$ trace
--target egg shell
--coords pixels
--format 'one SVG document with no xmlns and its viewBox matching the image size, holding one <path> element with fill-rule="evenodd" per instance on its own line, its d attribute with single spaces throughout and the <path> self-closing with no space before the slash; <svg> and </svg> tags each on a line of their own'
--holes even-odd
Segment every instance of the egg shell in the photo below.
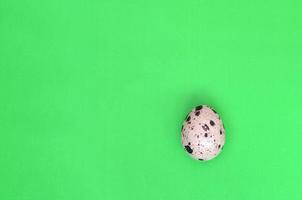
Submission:
<svg viewBox="0 0 302 200">
<path fill-rule="evenodd" d="M 219 155 L 224 146 L 225 142 L 225 131 L 223 123 L 219 116 L 214 109 L 206 105 L 201 105 L 194 108 L 187 116 L 183 124 L 181 132 L 182 132 L 182 144 L 184 148 L 189 154 L 192 158 L 203 161 L 211 160 L 212 159 Z"/>
</svg>

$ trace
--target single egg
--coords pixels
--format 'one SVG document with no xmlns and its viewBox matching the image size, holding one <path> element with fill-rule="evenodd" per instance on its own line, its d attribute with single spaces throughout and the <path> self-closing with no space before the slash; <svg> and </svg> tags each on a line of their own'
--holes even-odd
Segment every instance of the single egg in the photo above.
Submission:
<svg viewBox="0 0 302 200">
<path fill-rule="evenodd" d="M 182 126 L 182 144 L 185 150 L 195 159 L 204 161 L 213 159 L 219 154 L 224 146 L 225 142 L 225 131 L 223 123 L 216 111 L 210 107 L 206 105 L 201 105 L 194 108 L 187 116 Z"/>
</svg>

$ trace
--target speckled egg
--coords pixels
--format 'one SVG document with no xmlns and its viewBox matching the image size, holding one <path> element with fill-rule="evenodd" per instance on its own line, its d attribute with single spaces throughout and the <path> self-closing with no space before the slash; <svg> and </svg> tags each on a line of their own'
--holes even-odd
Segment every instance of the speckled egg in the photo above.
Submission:
<svg viewBox="0 0 302 200">
<path fill-rule="evenodd" d="M 185 150 L 195 159 L 203 161 L 210 160 L 216 157 L 221 151 L 224 146 L 225 142 L 225 130 L 222 121 L 219 116 L 214 109 L 206 105 L 201 105 L 194 108 L 187 116 L 183 124 L 181 132 L 182 132 L 182 144 Z"/>
</svg>

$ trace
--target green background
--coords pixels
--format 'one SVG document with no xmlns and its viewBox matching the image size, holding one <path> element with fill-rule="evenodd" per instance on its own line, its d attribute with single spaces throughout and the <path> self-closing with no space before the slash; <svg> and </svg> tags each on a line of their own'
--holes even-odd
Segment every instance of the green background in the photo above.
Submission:
<svg viewBox="0 0 302 200">
<path fill-rule="evenodd" d="M 90 0 L 86 1 L 60 0 L 45 1 L 33 0 L 0 0 L 0 200 L 80 200 L 161 199 L 165 200 L 198 199 L 239 199 L 261 200 L 274 199 L 301 199 L 302 160 L 301 153 L 302 130 L 301 126 L 302 24 L 301 1 L 261 0 L 250 1 L 230 0 L 225 1 L 201 0 L 125 0 Z M 209 104 L 219 112 L 226 126 L 226 144 L 222 153 L 213 161 L 201 163 L 190 158 L 183 149 L 180 142 L 180 130 L 183 119 L 191 108 L 200 104 Z"/>
</svg>

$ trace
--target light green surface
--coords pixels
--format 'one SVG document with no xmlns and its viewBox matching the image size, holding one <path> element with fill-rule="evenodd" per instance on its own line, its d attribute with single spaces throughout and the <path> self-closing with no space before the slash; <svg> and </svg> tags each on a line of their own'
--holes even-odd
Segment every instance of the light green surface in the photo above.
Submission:
<svg viewBox="0 0 302 200">
<path fill-rule="evenodd" d="M 301 126 L 302 100 L 302 24 L 301 1 L 261 1 L 212 1 L 206 0 L 104 1 L 54 0 L 50 1 L 27 0 L 23 1 L 0 0 L 0 200 L 107 200 L 138 199 L 187 200 L 191 199 L 208 200 L 233 200 L 302 199 L 301 185 L 302 175 L 302 130 Z M 216 159 L 206 163 L 195 161 L 186 154 L 180 143 L 180 130 L 182 121 L 191 108 L 199 104 L 209 104 L 219 112 L 225 124 L 227 138 L 224 150 Z"/>
</svg>

